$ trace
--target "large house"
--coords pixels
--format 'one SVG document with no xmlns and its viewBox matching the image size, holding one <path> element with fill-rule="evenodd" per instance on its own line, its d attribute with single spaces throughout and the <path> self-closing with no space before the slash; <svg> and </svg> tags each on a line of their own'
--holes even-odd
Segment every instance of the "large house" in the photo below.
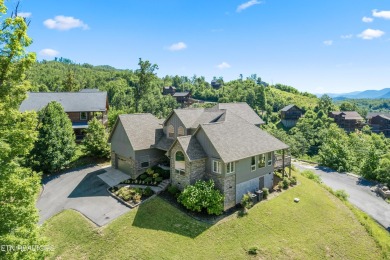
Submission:
<svg viewBox="0 0 390 260">
<path fill-rule="evenodd" d="M 372 130 L 372 132 L 377 133 L 383 133 L 386 137 L 390 137 L 390 114 L 388 113 L 378 112 L 374 112 L 372 113 L 368 113 L 367 117 L 367 121 Z"/>
<path fill-rule="evenodd" d="M 341 128 L 345 130 L 347 132 L 353 132 L 356 130 L 361 130 L 364 125 L 364 119 L 355 111 L 334 111 L 329 113 L 329 117 L 334 119 L 335 123 Z"/>
<path fill-rule="evenodd" d="M 297 123 L 299 119 L 303 115 L 304 111 L 295 105 L 293 104 L 292 104 L 285 107 L 280 110 L 280 115 L 281 121 L 284 126 L 289 128 L 294 127 Z"/>
<path fill-rule="evenodd" d="M 171 177 L 171 183 L 181 189 L 201 179 L 213 179 L 217 187 L 225 196 L 224 209 L 231 208 L 241 201 L 243 195 L 249 191 L 253 192 L 264 187 L 273 188 L 274 169 L 278 168 L 283 169 L 292 162 L 284 156 L 281 160 L 275 160 L 277 151 L 286 151 L 289 146 L 257 127 L 264 123 L 246 103 L 231 103 L 229 104 L 219 104 L 209 109 L 175 109 L 163 122 L 149 114 L 120 115 L 110 136 L 112 160 L 113 166 L 135 178 L 148 168 L 159 163 L 166 163 L 170 165 Z"/>
<path fill-rule="evenodd" d="M 88 128 L 88 121 L 95 117 L 100 118 L 105 125 L 107 118 L 107 112 L 109 108 L 107 96 L 107 92 L 100 91 L 95 89 L 86 89 L 79 92 L 29 92 L 26 99 L 22 103 L 19 109 L 22 112 L 29 110 L 38 111 L 44 108 L 49 102 L 55 101 L 61 104 L 72 122 L 72 127 L 74 130 L 76 136 L 76 140 L 81 140 L 84 136 L 84 129 Z"/>
</svg>

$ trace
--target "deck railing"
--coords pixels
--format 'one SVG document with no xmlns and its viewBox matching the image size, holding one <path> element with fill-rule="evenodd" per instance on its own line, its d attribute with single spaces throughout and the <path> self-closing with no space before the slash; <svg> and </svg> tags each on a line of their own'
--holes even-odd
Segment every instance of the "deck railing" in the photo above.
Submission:
<svg viewBox="0 0 390 260">
<path fill-rule="evenodd" d="M 275 155 L 274 164 L 274 169 L 279 169 L 283 168 L 283 155 Z M 284 167 L 292 165 L 291 164 L 291 156 L 289 155 L 285 155 L 284 158 Z"/>
</svg>

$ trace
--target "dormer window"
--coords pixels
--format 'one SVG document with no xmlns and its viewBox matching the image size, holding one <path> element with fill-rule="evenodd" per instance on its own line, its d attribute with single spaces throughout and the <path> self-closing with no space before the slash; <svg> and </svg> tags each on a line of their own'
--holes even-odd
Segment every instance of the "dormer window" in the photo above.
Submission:
<svg viewBox="0 0 390 260">
<path fill-rule="evenodd" d="M 184 130 L 185 129 L 181 126 L 179 126 L 178 129 L 178 136 L 184 136 L 185 135 Z"/>
<path fill-rule="evenodd" d="M 174 132 L 174 128 L 173 125 L 169 125 L 168 128 L 168 137 L 170 138 L 174 138 L 175 134 Z"/>
</svg>

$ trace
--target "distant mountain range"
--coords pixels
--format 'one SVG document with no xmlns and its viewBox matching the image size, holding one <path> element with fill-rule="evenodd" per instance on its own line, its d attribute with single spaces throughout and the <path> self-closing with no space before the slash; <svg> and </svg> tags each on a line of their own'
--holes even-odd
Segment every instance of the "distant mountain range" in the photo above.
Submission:
<svg viewBox="0 0 390 260">
<path fill-rule="evenodd" d="M 372 90 L 358 91 L 339 94 L 341 93 L 324 93 L 326 94 L 335 100 L 352 99 L 377 99 L 390 98 L 390 88 L 384 88 L 386 89 L 378 90 Z M 321 96 L 324 94 L 321 94 L 317 96 Z"/>
</svg>

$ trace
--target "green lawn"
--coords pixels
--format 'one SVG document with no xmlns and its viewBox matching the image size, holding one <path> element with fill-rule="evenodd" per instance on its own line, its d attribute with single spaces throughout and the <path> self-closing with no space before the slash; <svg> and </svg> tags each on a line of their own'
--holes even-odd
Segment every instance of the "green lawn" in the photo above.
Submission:
<svg viewBox="0 0 390 260">
<path fill-rule="evenodd" d="M 52 257 L 62 259 L 243 259 L 252 258 L 246 253 L 249 248 L 255 246 L 259 248 L 258 257 L 268 259 L 312 259 L 325 258 L 348 259 L 381 259 L 382 253 L 374 241 L 347 206 L 316 183 L 299 176 L 300 185 L 285 192 L 269 201 L 263 202 L 250 209 L 248 215 L 240 218 L 234 215 L 212 226 L 191 218 L 160 198 L 153 199 L 119 218 L 106 227 L 96 228 L 90 222 L 77 212 L 67 210 L 55 216 L 46 222 L 43 228 L 44 233 L 49 239 L 49 244 L 53 244 L 56 249 Z M 298 203 L 292 202 L 296 196 L 302 200 Z"/>
</svg>

